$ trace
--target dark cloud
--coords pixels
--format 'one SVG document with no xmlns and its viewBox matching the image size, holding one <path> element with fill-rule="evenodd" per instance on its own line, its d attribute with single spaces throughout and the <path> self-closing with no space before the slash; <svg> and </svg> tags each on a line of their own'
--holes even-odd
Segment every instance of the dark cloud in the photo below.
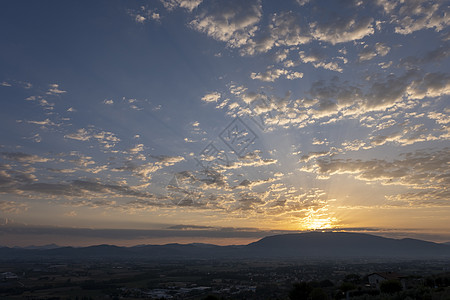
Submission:
<svg viewBox="0 0 450 300">
<path fill-rule="evenodd" d="M 445 44 L 435 49 L 424 54 L 424 55 L 420 57 L 414 56 L 410 56 L 400 59 L 400 61 L 399 65 L 401 66 L 405 66 L 409 68 L 417 68 L 417 66 L 424 64 L 431 63 L 435 63 L 441 61 L 450 56 L 450 46 L 449 44 Z"/>
<path fill-rule="evenodd" d="M 24 163 L 31 163 L 46 162 L 50 160 L 36 155 L 32 155 L 21 152 L 1 152 L 0 154 L 6 159 L 13 161 Z"/>
</svg>

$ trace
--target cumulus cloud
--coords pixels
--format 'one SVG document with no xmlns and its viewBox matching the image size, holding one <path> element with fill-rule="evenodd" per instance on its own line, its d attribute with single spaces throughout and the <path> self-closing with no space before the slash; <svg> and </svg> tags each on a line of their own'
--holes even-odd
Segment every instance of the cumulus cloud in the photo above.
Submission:
<svg viewBox="0 0 450 300">
<path fill-rule="evenodd" d="M 50 87 L 46 93 L 46 94 L 51 95 L 59 95 L 67 92 L 63 90 L 62 91 L 59 87 L 59 84 L 51 84 L 49 85 Z"/>
<path fill-rule="evenodd" d="M 422 99 L 426 97 L 438 97 L 450 94 L 450 75 L 443 73 L 427 73 L 421 78 L 412 82 L 407 88 L 406 92 L 411 99 Z"/>
<path fill-rule="evenodd" d="M 378 42 L 372 47 L 368 45 L 365 45 L 363 49 L 359 54 L 359 60 L 361 61 L 365 61 L 370 60 L 377 56 L 384 56 L 388 54 L 390 50 L 390 47 L 389 47 L 383 43 Z"/>
<path fill-rule="evenodd" d="M 204 0 L 160 0 L 166 9 L 171 10 L 172 10 L 179 7 L 184 8 L 192 12 L 192 11 L 200 5 L 203 1 Z"/>
<path fill-rule="evenodd" d="M 450 49 L 449 45 L 445 45 L 447 46 L 441 46 L 424 54 L 422 57 L 410 56 L 401 59 L 400 61 L 400 65 L 402 66 L 406 66 L 410 68 L 413 68 L 417 66 L 422 64 L 438 62 L 450 56 Z"/>
<path fill-rule="evenodd" d="M 157 10 L 149 9 L 145 6 L 142 6 L 138 9 L 128 9 L 127 11 L 129 16 L 133 18 L 135 22 L 143 24 L 144 23 L 150 20 L 157 21 L 161 20 L 160 19 L 160 14 L 155 11 Z"/>
<path fill-rule="evenodd" d="M 406 35 L 419 30 L 433 28 L 437 31 L 440 31 L 450 24 L 450 18 L 448 17 L 449 11 L 448 3 L 444 0 L 433 1 L 429 0 L 425 1 L 420 1 L 417 0 L 413 1 L 404 1 L 396 7 L 396 12 L 393 16 L 394 21 L 397 25 L 395 28 L 395 32 Z"/>
<path fill-rule="evenodd" d="M 7 213 L 18 213 L 27 209 L 27 205 L 19 202 L 13 201 L 0 200 L 0 212 Z"/>
<path fill-rule="evenodd" d="M 142 198 L 155 198 L 152 194 L 134 189 L 131 187 L 123 185 L 111 184 L 107 184 L 96 181 L 75 180 L 68 183 L 35 183 L 18 186 L 17 189 L 24 192 L 41 193 L 56 196 L 84 197 L 88 198 L 94 197 L 103 197 L 107 195 L 112 196 L 132 196 Z"/>
<path fill-rule="evenodd" d="M 390 161 L 379 159 L 375 159 L 367 161 L 350 159 L 329 158 L 317 160 L 316 165 L 312 168 L 317 174 L 328 176 L 335 174 L 353 174 L 358 179 L 366 181 L 380 181 L 386 184 L 394 184 L 410 186 L 419 189 L 426 189 L 433 188 L 438 190 L 450 185 L 450 181 L 448 175 L 448 161 L 450 161 L 450 148 L 445 148 L 441 150 L 433 151 L 422 150 L 403 154 L 401 159 Z"/>
<path fill-rule="evenodd" d="M 174 164 L 179 162 L 184 161 L 184 157 L 180 156 L 172 156 L 161 155 L 157 156 L 150 156 L 153 158 L 157 160 L 158 162 L 159 163 L 165 166 L 173 165 Z"/>
<path fill-rule="evenodd" d="M 396 76 L 390 73 L 386 78 L 375 80 L 372 84 L 368 92 L 365 97 L 365 101 L 364 106 L 370 109 L 382 108 L 390 106 L 396 102 L 401 101 L 404 96 L 409 83 L 417 74 L 413 71 L 405 73 L 401 76 Z"/>
<path fill-rule="evenodd" d="M 203 96 L 201 100 L 205 102 L 216 102 L 221 98 L 221 94 L 218 92 L 211 92 L 213 93 L 209 93 L 204 96 Z"/>
<path fill-rule="evenodd" d="M 136 154 L 143 151 L 144 149 L 144 145 L 142 144 L 138 144 L 136 145 L 132 148 L 129 149 L 129 152 L 133 154 Z"/>
<path fill-rule="evenodd" d="M 67 138 L 82 141 L 86 141 L 90 139 L 91 137 L 87 130 L 83 128 L 79 129 L 78 129 L 76 133 L 73 133 L 65 135 L 65 138 Z"/>
<path fill-rule="evenodd" d="M 41 157 L 37 155 L 25 154 L 27 153 L 19 152 L 1 152 L 0 154 L 6 159 L 18 162 L 25 163 L 41 163 L 50 161 L 51 159 Z"/>
<path fill-rule="evenodd" d="M 308 161 L 319 157 L 328 156 L 332 154 L 333 153 L 330 149 L 330 151 L 320 151 L 310 152 L 307 154 L 302 156 L 300 160 L 301 161 L 307 162 Z"/>
<path fill-rule="evenodd" d="M 271 21 L 270 30 L 275 39 L 277 44 L 287 46 L 294 46 L 308 43 L 311 39 L 311 35 L 306 25 L 302 25 L 302 22 L 299 15 L 297 15 L 292 12 L 282 12 L 284 13 L 274 14 Z"/>
<path fill-rule="evenodd" d="M 301 51 L 299 52 L 300 60 L 304 63 L 312 63 L 315 68 L 321 68 L 339 72 L 342 72 L 343 70 L 339 65 L 337 62 L 326 62 L 325 59 L 325 55 L 317 49 L 312 49 L 309 55 L 304 52 L 306 51 Z"/>
<path fill-rule="evenodd" d="M 319 102 L 319 107 L 326 107 L 330 106 L 337 107 L 336 104 L 343 105 L 351 105 L 360 100 L 363 94 L 363 92 L 358 86 L 352 85 L 348 82 L 341 82 L 338 77 L 334 77 L 328 82 L 321 80 L 313 83 L 310 89 L 309 93 L 313 99 L 317 99 Z"/>
<path fill-rule="evenodd" d="M 114 133 L 106 131 L 99 130 L 94 128 L 90 128 L 86 129 L 82 128 L 76 131 L 76 132 L 64 135 L 65 138 L 74 140 L 83 141 L 95 140 L 100 143 L 103 147 L 107 148 L 111 148 L 115 146 L 120 140 Z"/>
<path fill-rule="evenodd" d="M 312 34 L 315 39 L 335 44 L 347 42 L 361 39 L 365 37 L 374 33 L 373 18 L 369 18 L 367 17 L 359 19 L 340 17 L 325 23 L 321 23 L 315 22 L 311 23 L 311 30 Z"/>
<path fill-rule="evenodd" d="M 209 2 L 208 6 L 203 9 L 190 23 L 190 26 L 196 30 L 200 31 L 217 40 L 226 42 L 229 47 L 233 48 L 243 46 L 254 34 L 258 27 L 257 25 L 262 17 L 262 6 L 260 0 L 242 1 L 232 1 L 217 0 Z"/>
<path fill-rule="evenodd" d="M 258 73 L 252 72 L 250 76 L 252 79 L 256 79 L 267 82 L 273 82 L 277 79 L 283 76 L 287 79 L 292 80 L 302 78 L 304 74 L 300 72 L 292 71 L 284 69 L 269 68 L 264 72 Z"/>
<path fill-rule="evenodd" d="M 48 118 L 42 121 L 33 121 L 35 120 L 26 121 L 27 123 L 32 124 L 44 126 L 59 126 L 61 125 L 52 121 Z"/>
</svg>

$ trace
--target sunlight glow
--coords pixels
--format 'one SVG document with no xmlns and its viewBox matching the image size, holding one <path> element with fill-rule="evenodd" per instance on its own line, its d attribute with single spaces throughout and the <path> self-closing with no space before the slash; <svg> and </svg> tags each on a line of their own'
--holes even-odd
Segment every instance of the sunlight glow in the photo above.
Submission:
<svg viewBox="0 0 450 300">
<path fill-rule="evenodd" d="M 302 226 L 304 229 L 313 230 L 326 229 L 330 229 L 335 227 L 336 218 L 329 216 L 326 208 L 318 209 L 320 210 L 315 210 L 311 208 L 311 209 L 308 210 L 307 215 L 302 221 Z"/>
</svg>

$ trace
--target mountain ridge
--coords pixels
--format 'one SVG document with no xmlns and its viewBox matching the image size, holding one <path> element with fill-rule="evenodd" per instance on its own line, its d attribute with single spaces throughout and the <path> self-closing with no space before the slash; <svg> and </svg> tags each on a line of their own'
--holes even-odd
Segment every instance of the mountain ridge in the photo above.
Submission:
<svg viewBox="0 0 450 300">
<path fill-rule="evenodd" d="M 340 258 L 344 259 L 353 258 L 400 258 L 415 259 L 423 258 L 450 259 L 450 245 L 414 239 L 394 239 L 363 233 L 341 232 L 306 232 L 300 233 L 285 234 L 268 236 L 247 245 L 240 245 L 220 246 L 211 244 L 195 243 L 187 244 L 143 245 L 128 247 L 123 247 L 112 245 L 96 245 L 85 247 L 63 247 L 47 249 L 7 248 L 0 248 L 0 259 L 56 259 L 137 259 L 158 260 L 181 259 L 227 259 L 254 258 L 261 259 L 266 258 L 275 259 Z"/>
</svg>

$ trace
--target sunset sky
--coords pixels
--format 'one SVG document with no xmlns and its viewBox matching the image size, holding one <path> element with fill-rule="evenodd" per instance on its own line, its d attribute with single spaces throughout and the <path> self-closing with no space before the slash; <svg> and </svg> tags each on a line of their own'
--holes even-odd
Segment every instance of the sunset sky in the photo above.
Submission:
<svg viewBox="0 0 450 300">
<path fill-rule="evenodd" d="M 270 234 L 310 230 L 341 230 L 363 232 L 399 238 L 410 237 L 439 242 L 450 241 L 450 1 L 336 0 L 172 0 L 36 1 L 7 0 L 0 3 L 0 245 L 11 246 L 54 244 L 79 246 L 105 243 L 121 245 L 202 242 L 221 244 L 244 244 Z"/>
</svg>

